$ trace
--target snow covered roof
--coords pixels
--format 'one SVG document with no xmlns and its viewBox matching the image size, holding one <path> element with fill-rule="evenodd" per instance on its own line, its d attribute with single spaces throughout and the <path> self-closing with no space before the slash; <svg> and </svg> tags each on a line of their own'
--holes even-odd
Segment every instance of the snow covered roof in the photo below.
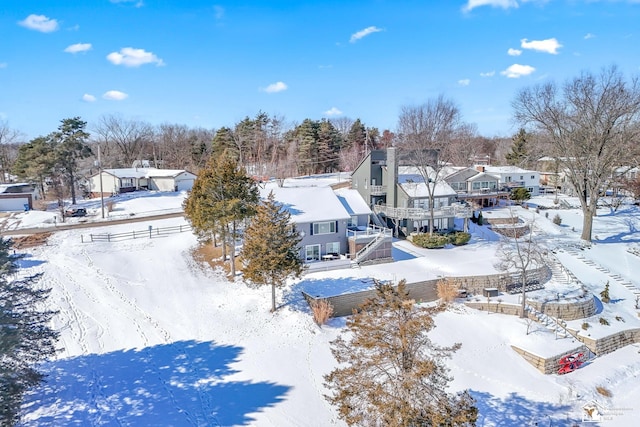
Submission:
<svg viewBox="0 0 640 427">
<path fill-rule="evenodd" d="M 292 221 L 296 223 L 307 223 L 330 220 L 349 219 L 350 215 L 347 211 L 334 192 L 329 186 L 315 187 L 306 186 L 298 187 L 279 187 L 273 183 L 269 183 L 265 187 L 260 190 L 261 197 L 266 198 L 271 191 L 273 191 L 275 199 L 280 203 L 290 212 Z"/>
<path fill-rule="evenodd" d="M 405 182 L 399 184 L 409 197 L 414 198 L 422 198 L 429 197 L 428 189 L 424 182 Z M 443 181 L 439 181 L 435 183 L 434 196 L 437 197 L 450 196 L 454 196 L 458 193 L 447 183 Z M 434 183 L 429 184 L 433 187 Z"/>
<path fill-rule="evenodd" d="M 491 174 L 496 173 L 537 173 L 536 171 L 528 170 L 515 166 L 484 166 L 484 172 Z"/>
<path fill-rule="evenodd" d="M 367 215 L 372 213 L 371 209 L 364 200 L 358 191 L 354 189 L 343 188 L 334 191 L 339 200 L 346 210 L 350 215 Z"/>
<path fill-rule="evenodd" d="M 187 171 L 183 170 L 167 169 L 145 168 L 120 168 L 116 169 L 103 169 L 103 171 L 119 178 L 137 178 L 160 177 L 174 177 Z"/>
</svg>

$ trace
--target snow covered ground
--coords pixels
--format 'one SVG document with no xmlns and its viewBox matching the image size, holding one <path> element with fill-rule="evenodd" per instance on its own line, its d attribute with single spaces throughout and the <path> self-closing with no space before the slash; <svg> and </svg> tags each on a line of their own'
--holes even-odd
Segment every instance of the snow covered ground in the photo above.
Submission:
<svg viewBox="0 0 640 427">
<path fill-rule="evenodd" d="M 207 270 L 193 260 L 191 252 L 198 244 L 189 232 L 106 243 L 82 243 L 81 235 L 90 233 L 92 229 L 58 231 L 45 246 L 28 249 L 21 265 L 30 272 L 43 272 L 42 286 L 52 288 L 49 305 L 59 311 L 53 326 L 61 331 L 60 357 L 44 366 L 49 381 L 29 395 L 24 408 L 24 426 L 104 425 L 135 426 L 344 426 L 324 397 L 323 376 L 335 366 L 328 344 L 342 329 L 345 319 L 333 319 L 321 329 L 315 325 L 299 291 L 317 286 L 334 286 L 336 293 L 368 284 L 366 278 L 375 277 L 397 281 L 405 277 L 494 273 L 496 235 L 485 227 L 477 227 L 469 246 L 429 251 L 418 249 L 405 242 L 395 242 L 396 263 L 353 269 L 313 273 L 292 284 L 279 295 L 282 306 L 275 314 L 270 313 L 270 290 L 249 288 L 239 279 L 231 283 L 218 272 Z M 562 351 L 578 345 L 567 338 L 556 340 L 553 333 L 540 326 L 526 336 L 526 322 L 514 317 L 457 307 L 438 316 L 432 338 L 441 344 L 462 343 L 462 348 L 451 358 L 452 391 L 470 388 L 480 410 L 478 426 L 569 425 L 583 422 L 583 406 L 593 401 L 610 412 L 600 425 L 637 426 L 640 415 L 640 345 L 633 345 L 595 359 L 571 375 L 542 375 L 511 349 L 511 344 Z M 535 219 L 536 234 L 545 236 L 548 245 L 584 285 L 597 295 L 609 281 L 612 304 L 600 304 L 600 312 L 590 320 L 590 334 L 607 334 L 622 328 L 640 327 L 633 292 L 621 283 L 629 282 L 639 287 L 640 257 L 639 212 L 636 206 L 624 206 L 614 213 L 604 208 L 595 219 L 593 235 L 597 237 L 590 249 L 577 250 L 582 222 L 579 209 L 535 210 L 537 204 L 554 208 L 551 197 L 531 200 L 532 209 L 516 211 L 523 217 Z M 144 212 L 180 208 L 184 194 L 174 194 L 124 198 L 116 203 L 114 212 L 140 215 Z M 31 227 L 52 214 L 27 211 L 11 218 L 5 227 Z M 128 232 L 146 228 L 146 224 L 111 225 L 92 232 Z M 153 228 L 185 224 L 182 218 L 153 221 Z M 606 315 L 612 322 L 609 327 L 599 325 L 598 318 Z M 551 223 L 556 211 L 563 218 L 561 227 Z M 607 398 L 596 391 L 599 385 L 613 394 Z M 625 322 L 613 320 L 616 315 L 624 316 Z M 485 211 L 487 218 L 501 213 Z"/>
</svg>

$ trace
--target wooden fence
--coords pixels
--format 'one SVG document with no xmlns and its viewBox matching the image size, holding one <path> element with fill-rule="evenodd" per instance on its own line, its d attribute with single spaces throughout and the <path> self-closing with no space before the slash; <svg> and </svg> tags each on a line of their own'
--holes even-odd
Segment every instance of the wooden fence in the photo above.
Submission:
<svg viewBox="0 0 640 427">
<path fill-rule="evenodd" d="M 83 243 L 96 242 L 111 242 L 134 239 L 159 237 L 165 235 L 184 232 L 191 231 L 191 225 L 187 224 L 171 227 L 160 227 L 154 228 L 150 226 L 145 230 L 135 230 L 130 232 L 120 233 L 89 234 L 87 239 L 86 235 L 81 235 L 81 240 Z"/>
</svg>

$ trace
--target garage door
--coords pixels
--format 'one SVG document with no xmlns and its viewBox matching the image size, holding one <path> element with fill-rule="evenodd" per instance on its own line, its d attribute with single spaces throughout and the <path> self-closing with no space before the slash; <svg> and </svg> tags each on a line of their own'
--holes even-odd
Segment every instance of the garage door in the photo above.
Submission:
<svg viewBox="0 0 640 427">
<path fill-rule="evenodd" d="M 18 197 L 16 198 L 0 198 L 0 211 L 24 211 L 24 205 L 28 203 L 28 197 Z"/>
</svg>

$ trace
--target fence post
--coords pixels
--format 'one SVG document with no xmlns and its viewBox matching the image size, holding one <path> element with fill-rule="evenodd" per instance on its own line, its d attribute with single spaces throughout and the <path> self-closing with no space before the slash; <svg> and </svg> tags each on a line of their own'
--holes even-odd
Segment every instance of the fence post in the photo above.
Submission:
<svg viewBox="0 0 640 427">
<path fill-rule="evenodd" d="M 110 238 L 111 234 L 109 233 L 108 232 L 107 237 L 108 242 L 110 242 Z"/>
<path fill-rule="evenodd" d="M 82 234 L 81 237 L 81 243 L 84 243 L 83 236 Z"/>
</svg>

